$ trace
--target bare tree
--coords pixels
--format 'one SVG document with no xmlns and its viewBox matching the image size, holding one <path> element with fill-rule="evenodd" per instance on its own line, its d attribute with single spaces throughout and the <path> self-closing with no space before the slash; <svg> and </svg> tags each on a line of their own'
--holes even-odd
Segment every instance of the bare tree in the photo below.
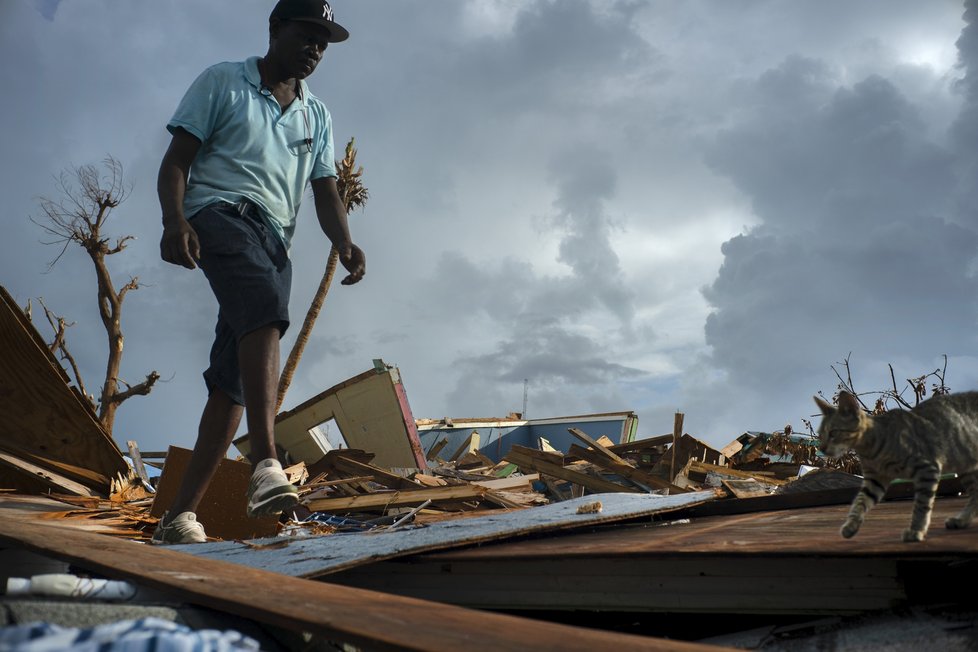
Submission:
<svg viewBox="0 0 978 652">
<path fill-rule="evenodd" d="M 322 309 L 336 269 L 339 257 L 339 253 L 335 246 L 330 251 L 326 268 L 318 289 L 312 301 L 296 340 L 284 366 L 280 378 L 276 406 L 276 412 L 281 409 L 285 395 L 292 381 L 298 363 L 309 338 L 315 322 Z M 356 157 L 357 151 L 354 147 L 354 140 L 352 137 L 346 146 L 344 159 L 337 164 L 337 184 L 340 196 L 348 213 L 365 205 L 368 198 L 368 190 L 362 183 L 363 168 L 356 165 Z"/>
<path fill-rule="evenodd" d="M 119 378 L 124 342 L 121 320 L 123 302 L 128 293 L 139 288 L 138 278 L 134 277 L 117 289 L 110 275 L 106 257 L 122 252 L 133 236 L 127 235 L 114 240 L 106 235 L 104 229 L 110 215 L 128 196 L 130 188 L 124 183 L 122 164 L 109 155 L 100 168 L 92 164 L 64 169 L 56 180 L 59 196 L 57 200 L 43 197 L 38 201 L 44 216 L 43 222 L 31 219 L 55 239 L 44 244 L 62 245 L 61 251 L 48 266 L 53 267 L 73 242 L 81 246 L 89 256 L 95 268 L 99 312 L 108 340 L 108 355 L 105 375 L 98 401 L 98 416 L 105 430 L 111 434 L 116 412 L 120 404 L 132 396 L 149 394 L 160 375 L 154 370 L 140 383 L 132 386 Z M 81 389 L 82 384 L 64 341 L 65 322 L 45 308 L 46 314 L 56 332 L 54 344 L 72 364 Z"/>
<path fill-rule="evenodd" d="M 943 367 L 917 377 L 906 379 L 907 384 L 901 390 L 898 386 L 892 364 L 888 365 L 892 385 L 892 389 L 887 389 L 868 392 L 857 392 L 853 381 L 850 363 L 851 352 L 843 361 L 836 363 L 844 369 L 845 377 L 835 365 L 830 366 L 838 380 L 837 391 L 832 398 L 833 403 L 837 402 L 838 392 L 845 391 L 853 395 L 865 411 L 874 414 L 881 414 L 889 409 L 891 402 L 902 408 L 911 409 L 921 402 L 927 395 L 927 381 L 929 377 L 934 379 L 931 386 L 931 395 L 942 395 L 950 393 L 950 389 L 946 384 L 947 357 L 945 353 Z M 876 396 L 872 409 L 864 403 L 861 396 L 871 395 Z M 912 405 L 903 395 L 910 389 L 914 395 L 914 401 Z"/>
</svg>

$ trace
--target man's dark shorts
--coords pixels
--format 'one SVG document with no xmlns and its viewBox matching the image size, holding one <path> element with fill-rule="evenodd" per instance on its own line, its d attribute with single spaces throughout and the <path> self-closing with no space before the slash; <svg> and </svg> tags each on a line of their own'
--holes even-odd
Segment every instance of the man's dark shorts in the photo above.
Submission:
<svg viewBox="0 0 978 652">
<path fill-rule="evenodd" d="M 244 406 L 244 400 L 238 361 L 238 343 L 243 336 L 263 326 L 276 325 L 283 335 L 289 324 L 288 303 L 290 294 L 292 270 L 287 251 L 278 237 L 265 223 L 253 203 L 235 204 L 219 202 L 207 206 L 190 218 L 189 222 L 198 236 L 201 249 L 200 266 L 208 280 L 219 304 L 219 311 L 209 368 L 203 374 L 209 393 L 218 387 L 237 403 Z"/>
</svg>

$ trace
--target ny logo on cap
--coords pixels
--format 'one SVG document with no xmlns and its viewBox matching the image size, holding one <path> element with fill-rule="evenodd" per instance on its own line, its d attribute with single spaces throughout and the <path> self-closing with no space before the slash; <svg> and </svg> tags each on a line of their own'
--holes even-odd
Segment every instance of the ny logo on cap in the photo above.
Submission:
<svg viewBox="0 0 978 652">
<path fill-rule="evenodd" d="M 323 13 L 323 18 L 328 19 L 326 20 L 333 21 L 333 12 L 328 2 L 324 2 Z"/>
</svg>

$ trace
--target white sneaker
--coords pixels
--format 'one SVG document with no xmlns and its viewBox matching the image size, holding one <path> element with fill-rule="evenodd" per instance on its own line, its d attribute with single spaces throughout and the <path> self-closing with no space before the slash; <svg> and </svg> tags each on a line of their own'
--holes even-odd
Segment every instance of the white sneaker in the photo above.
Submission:
<svg viewBox="0 0 978 652">
<path fill-rule="evenodd" d="M 248 502 L 247 507 L 247 516 L 252 517 L 260 517 L 280 514 L 284 510 L 296 505 L 299 501 L 297 488 L 289 481 L 278 460 L 274 458 L 268 458 L 255 465 L 247 493 Z"/>
<path fill-rule="evenodd" d="M 156 544 L 180 544 L 203 543 L 207 541 L 203 526 L 196 519 L 195 512 L 181 512 L 164 526 L 168 513 L 163 514 L 152 536 L 151 543 Z"/>
</svg>

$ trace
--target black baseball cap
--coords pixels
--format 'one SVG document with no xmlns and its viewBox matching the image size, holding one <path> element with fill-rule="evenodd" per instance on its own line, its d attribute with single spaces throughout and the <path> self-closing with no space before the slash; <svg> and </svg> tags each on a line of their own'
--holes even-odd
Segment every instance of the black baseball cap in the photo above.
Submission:
<svg viewBox="0 0 978 652">
<path fill-rule="evenodd" d="M 340 42 L 346 40 L 349 36 L 349 32 L 334 21 L 333 11 L 329 3 L 325 0 L 278 0 L 268 19 L 291 20 L 309 22 L 321 25 L 329 31 L 329 42 Z"/>
</svg>

